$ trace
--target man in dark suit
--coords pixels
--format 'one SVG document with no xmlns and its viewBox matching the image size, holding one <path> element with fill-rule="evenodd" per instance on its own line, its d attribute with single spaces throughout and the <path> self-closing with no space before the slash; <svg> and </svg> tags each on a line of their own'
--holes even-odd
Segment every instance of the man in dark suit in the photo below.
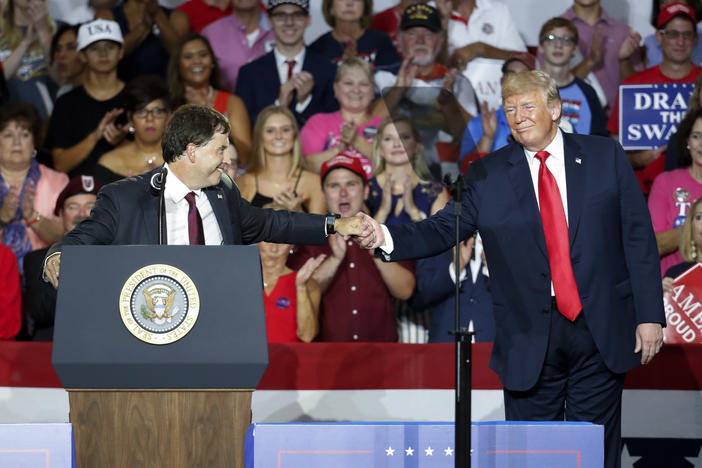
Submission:
<svg viewBox="0 0 702 468">
<path fill-rule="evenodd" d="M 501 90 L 507 122 L 516 141 L 471 164 L 461 207 L 460 236 L 465 239 L 478 229 L 482 237 L 489 266 L 496 332 L 490 365 L 499 375 L 503 385 L 507 420 L 579 420 L 605 425 L 605 466 L 619 467 L 621 450 L 621 398 L 625 373 L 640 363 L 647 364 L 662 347 L 662 326 L 665 322 L 656 244 L 647 208 L 627 158 L 619 144 L 607 138 L 563 133 L 557 128 L 562 109 L 556 83 L 543 71 L 528 71 L 508 77 Z M 453 201 L 443 210 L 421 223 L 384 227 L 361 213 L 366 225 L 359 243 L 366 248 L 381 248 L 388 260 L 401 260 L 436 255 L 453 245 Z"/>
<path fill-rule="evenodd" d="M 343 235 L 355 233 L 360 222 L 355 218 L 347 220 L 329 216 L 258 209 L 242 199 L 236 186 L 223 174 L 230 130 L 226 117 L 214 110 L 204 106 L 184 105 L 175 112 L 166 127 L 162 140 L 164 167 L 139 176 L 121 180 L 102 188 L 90 217 L 81 223 L 50 248 L 45 261 L 44 275 L 55 287 L 58 283 L 61 247 L 67 245 L 181 244 L 249 244 L 261 241 L 295 244 L 326 244 L 326 235 L 338 232 Z M 159 208 L 163 199 L 163 209 Z"/>
<path fill-rule="evenodd" d="M 333 85 L 336 69 L 327 59 L 306 48 L 303 41 L 305 29 L 310 25 L 309 0 L 268 0 L 268 11 L 271 27 L 275 36 L 274 50 L 242 67 L 237 82 L 236 93 L 244 102 L 253 126 L 259 113 L 264 107 L 274 104 L 290 107 L 301 128 L 309 117 L 319 112 L 333 112 L 339 108 L 333 93 Z"/>
</svg>

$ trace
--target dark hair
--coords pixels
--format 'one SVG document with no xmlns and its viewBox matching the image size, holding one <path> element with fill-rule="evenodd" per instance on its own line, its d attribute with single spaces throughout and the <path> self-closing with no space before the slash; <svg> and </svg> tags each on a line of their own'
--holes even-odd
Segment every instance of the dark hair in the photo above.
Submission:
<svg viewBox="0 0 702 468">
<path fill-rule="evenodd" d="M 575 44 L 576 46 L 579 41 L 579 34 L 577 29 L 573 23 L 569 20 L 565 18 L 559 17 L 554 17 L 545 22 L 541 28 L 538 39 L 540 44 L 545 35 L 550 31 L 556 28 L 567 28 L 570 33 L 574 36 Z"/>
<path fill-rule="evenodd" d="M 188 144 L 192 143 L 199 147 L 207 144 L 216 133 L 230 134 L 230 126 L 226 117 L 210 107 L 187 104 L 178 108 L 172 115 L 164 131 L 161 142 L 164 162 L 171 163 L 176 161 L 184 152 Z"/>
<path fill-rule="evenodd" d="M 170 58 L 167 71 L 167 77 L 168 85 L 171 95 L 171 104 L 173 109 L 186 103 L 185 94 L 185 85 L 181 76 L 179 64 L 184 46 L 189 42 L 198 40 L 204 43 L 210 54 L 213 66 L 209 81 L 210 86 L 215 89 L 219 89 L 219 69 L 218 62 L 208 39 L 200 34 L 194 33 L 188 33 L 180 39 Z"/>
<path fill-rule="evenodd" d="M 689 167 L 692 163 L 692 158 L 689 150 L 687 141 L 692 131 L 693 126 L 698 119 L 702 119 L 702 109 L 697 109 L 687 113 L 678 127 L 677 131 L 678 141 L 677 140 L 679 154 L 677 168 Z"/>
<path fill-rule="evenodd" d="M 64 34 L 69 31 L 74 31 L 77 40 L 79 25 L 71 25 L 65 24 L 60 26 L 52 38 L 50 46 L 50 64 L 53 64 L 56 51 L 56 49 L 58 46 L 58 42 L 62 36 Z"/>
<path fill-rule="evenodd" d="M 651 23 L 654 28 L 658 29 L 657 23 L 658 17 L 661 11 L 660 0 L 653 0 L 653 3 L 651 13 Z M 695 14 L 696 18 L 700 19 L 702 14 L 702 2 L 699 0 L 679 0 L 691 7 Z"/>
<path fill-rule="evenodd" d="M 158 99 L 162 100 L 165 106 L 170 109 L 170 93 L 165 83 L 160 77 L 152 75 L 144 75 L 134 79 L 126 86 L 123 101 L 125 110 L 128 116 L 144 108 L 151 102 Z"/>
<path fill-rule="evenodd" d="M 35 142 L 35 146 L 39 146 L 42 133 L 42 120 L 39 113 L 33 105 L 23 101 L 16 100 L 12 100 L 0 106 L 0 131 L 4 130 L 7 125 L 13 121 L 26 125 L 32 134 Z"/>
</svg>

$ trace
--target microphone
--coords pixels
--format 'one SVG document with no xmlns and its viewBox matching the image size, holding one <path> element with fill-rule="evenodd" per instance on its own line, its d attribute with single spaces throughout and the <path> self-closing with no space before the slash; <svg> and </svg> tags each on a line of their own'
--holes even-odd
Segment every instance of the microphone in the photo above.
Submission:
<svg viewBox="0 0 702 468">
<path fill-rule="evenodd" d="M 153 190 L 157 192 L 161 192 L 165 186 L 165 181 L 167 174 L 168 170 L 164 165 L 160 171 L 152 175 L 150 181 L 150 185 Z"/>
</svg>

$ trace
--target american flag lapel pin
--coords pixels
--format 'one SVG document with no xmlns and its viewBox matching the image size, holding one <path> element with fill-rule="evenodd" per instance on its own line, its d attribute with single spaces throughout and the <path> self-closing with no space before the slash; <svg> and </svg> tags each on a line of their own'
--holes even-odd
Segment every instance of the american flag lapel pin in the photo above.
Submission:
<svg viewBox="0 0 702 468">
<path fill-rule="evenodd" d="M 580 165 L 582 163 L 582 159 L 580 157 L 576 157 L 575 159 L 575 163 Z"/>
</svg>

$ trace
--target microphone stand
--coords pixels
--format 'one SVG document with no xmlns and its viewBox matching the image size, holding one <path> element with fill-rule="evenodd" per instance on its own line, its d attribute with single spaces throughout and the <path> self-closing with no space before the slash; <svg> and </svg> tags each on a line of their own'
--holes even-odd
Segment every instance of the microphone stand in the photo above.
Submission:
<svg viewBox="0 0 702 468">
<path fill-rule="evenodd" d="M 455 336 L 455 366 L 456 376 L 455 399 L 455 468 L 470 468 L 471 464 L 471 395 L 472 363 L 472 339 L 474 332 L 468 328 L 460 326 L 460 255 L 459 250 L 460 240 L 460 220 L 463 191 L 463 176 L 458 174 L 455 181 L 451 181 L 450 176 L 445 176 L 445 182 L 454 200 L 455 232 L 455 253 L 454 257 L 455 277 L 455 330 L 448 332 Z"/>
</svg>

